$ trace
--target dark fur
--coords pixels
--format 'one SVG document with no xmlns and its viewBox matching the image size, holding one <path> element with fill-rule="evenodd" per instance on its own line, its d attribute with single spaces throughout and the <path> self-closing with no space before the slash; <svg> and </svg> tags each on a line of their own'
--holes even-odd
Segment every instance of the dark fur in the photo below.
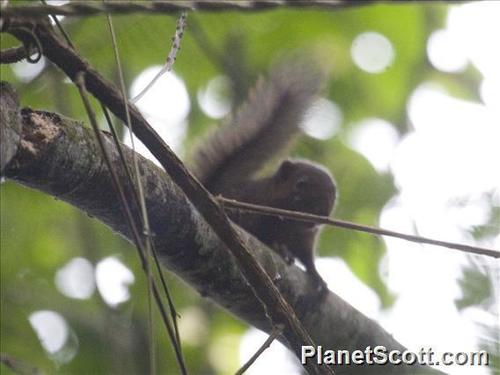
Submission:
<svg viewBox="0 0 500 375">
<path fill-rule="evenodd" d="M 233 119 L 220 128 L 199 148 L 194 157 L 194 175 L 213 193 L 245 202 L 327 216 L 332 212 L 336 194 L 335 185 L 331 176 L 323 167 L 304 160 L 284 160 L 274 174 L 261 178 L 254 177 L 271 159 L 287 148 L 297 133 L 305 112 L 311 104 L 319 89 L 321 79 L 316 70 L 303 62 L 299 63 L 294 62 L 272 70 L 267 81 L 259 80 L 256 87 L 250 94 L 248 100 Z M 314 266 L 314 244 L 318 229 L 317 225 L 291 220 L 245 212 L 230 212 L 230 218 L 279 253 L 290 263 L 294 258 L 298 258 L 318 285 L 325 285 Z"/>
</svg>

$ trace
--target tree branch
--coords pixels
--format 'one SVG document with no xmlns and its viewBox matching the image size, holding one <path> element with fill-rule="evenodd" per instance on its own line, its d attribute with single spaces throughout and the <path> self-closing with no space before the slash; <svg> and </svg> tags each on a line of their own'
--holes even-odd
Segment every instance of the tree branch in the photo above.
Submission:
<svg viewBox="0 0 500 375">
<path fill-rule="evenodd" d="M 433 239 L 415 235 L 411 235 L 380 228 L 349 222 L 328 217 L 295 211 L 281 209 L 273 207 L 263 206 L 239 201 L 218 196 L 217 200 L 222 203 L 227 210 L 240 210 L 259 213 L 262 215 L 282 217 L 295 219 L 299 221 L 309 222 L 319 224 L 324 224 L 362 232 L 378 235 L 388 236 L 418 243 L 422 243 L 445 247 L 463 252 L 496 258 L 500 258 L 500 251 L 492 249 L 455 243 Z"/>
<path fill-rule="evenodd" d="M 7 23 L 7 30 L 25 44 L 31 41 L 35 38 L 42 48 L 44 55 L 65 72 L 70 79 L 76 81 L 78 76 L 85 74 L 86 89 L 119 118 L 126 123 L 126 119 L 129 114 L 134 133 L 149 149 L 172 179 L 183 191 L 211 228 L 224 243 L 226 251 L 233 255 L 236 263 L 251 289 L 265 310 L 265 316 L 269 318 L 273 325 L 283 324 L 285 328 L 283 335 L 290 347 L 297 356 L 301 356 L 301 346 L 314 344 L 293 310 L 261 266 L 253 257 L 251 253 L 231 225 L 223 209 L 206 189 L 192 176 L 179 159 L 133 105 L 124 106 L 124 99 L 118 89 L 109 81 L 103 77 L 84 59 L 58 37 L 46 22 L 35 22 L 20 18 L 8 18 Z M 326 374 L 331 373 L 329 366 L 321 367 L 314 362 L 309 362 L 306 366 L 310 373 Z"/>
<path fill-rule="evenodd" d="M 353 1 L 349 0 L 247 0 L 209 0 L 187 0 L 154 1 L 150 2 L 140 1 L 114 1 L 109 2 L 87 1 L 72 1 L 66 4 L 58 6 L 33 4 L 18 6 L 6 5 L 2 10 L 5 16 L 38 17 L 43 17 L 49 15 L 80 16 L 89 16 L 107 13 L 123 14 L 138 13 L 157 13 L 173 14 L 183 11 L 216 11 L 261 11 L 275 9 L 281 7 L 317 8 L 336 9 L 348 7 L 357 7 L 372 4 L 374 0 Z"/>
<path fill-rule="evenodd" d="M 8 48 L 0 51 L 0 64 L 10 64 L 15 63 L 27 58 L 27 52 L 25 46 L 21 46 L 19 47 Z"/>
<path fill-rule="evenodd" d="M 2 137 L 1 148 L 16 148 L 11 144 L 17 142 L 17 151 L 6 163 L 5 176 L 20 183 L 45 192 L 73 205 L 106 224 L 129 240 L 132 236 L 123 218 L 118 198 L 113 192 L 112 180 L 91 130 L 83 127 L 80 123 L 53 113 L 24 108 L 19 116 L 2 116 L 0 124 L 1 128 L 21 128 L 21 139 Z M 150 161 L 137 155 L 143 182 L 155 247 L 162 263 L 204 296 L 208 297 L 250 324 L 269 333 L 273 329 L 261 305 L 245 280 L 234 257 L 229 255 L 224 244 L 169 176 Z M 388 350 L 402 350 L 406 349 L 375 322 L 367 318 L 331 291 L 318 298 L 314 283 L 299 267 L 286 265 L 281 257 L 238 227 L 234 226 L 246 246 L 273 281 L 317 344 L 330 349 L 363 350 L 368 346 L 384 345 Z M 105 134 L 104 140 L 119 178 L 132 202 L 132 192 L 117 150 L 110 136 Z M 388 365 L 383 367 L 383 374 L 441 373 L 435 370 L 417 366 L 398 366 Z M 378 366 L 361 366 L 352 365 L 335 368 L 336 374 L 373 374 L 382 371 Z M 17 113 L 15 100 L 9 100 L 12 90 L 2 90 L 1 107 L 11 113 Z M 132 150 L 123 146 L 127 165 L 132 166 Z M 137 220 L 140 216 L 140 208 L 131 206 Z"/>
</svg>

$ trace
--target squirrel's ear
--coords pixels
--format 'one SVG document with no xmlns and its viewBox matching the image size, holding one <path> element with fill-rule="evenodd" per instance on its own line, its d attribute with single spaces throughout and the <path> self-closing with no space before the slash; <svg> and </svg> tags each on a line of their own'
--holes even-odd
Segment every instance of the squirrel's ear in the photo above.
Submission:
<svg viewBox="0 0 500 375">
<path fill-rule="evenodd" d="M 293 169 L 294 164 L 293 162 L 289 160 L 286 160 L 282 162 L 278 171 L 279 176 L 283 179 L 288 179 Z"/>
</svg>

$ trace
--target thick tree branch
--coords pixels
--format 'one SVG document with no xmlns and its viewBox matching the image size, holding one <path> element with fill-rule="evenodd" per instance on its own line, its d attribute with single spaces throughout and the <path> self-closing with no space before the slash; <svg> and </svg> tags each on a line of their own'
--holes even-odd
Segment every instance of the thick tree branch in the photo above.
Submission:
<svg viewBox="0 0 500 375">
<path fill-rule="evenodd" d="M 11 144 L 17 142 L 17 152 L 9 159 L 4 174 L 8 178 L 47 193 L 78 207 L 130 240 L 131 235 L 123 217 L 118 199 L 113 191 L 111 177 L 99 150 L 97 142 L 89 129 L 74 121 L 53 113 L 23 109 L 20 116 L 2 116 L 0 126 L 4 128 L 21 128 L 21 140 L 2 137 L 2 149 L 15 147 Z M 165 172 L 146 159 L 138 156 L 152 230 L 155 234 L 154 244 L 162 263 L 197 290 L 252 325 L 270 333 L 272 328 L 262 307 L 242 275 L 235 258 L 228 253 L 224 244 L 190 203 L 184 194 Z M 309 277 L 299 267 L 286 265 L 279 256 L 242 230 L 235 226 L 242 240 L 277 286 L 284 297 L 297 313 L 299 319 L 317 344 L 330 349 L 364 350 L 368 346 L 384 345 L 388 350 L 404 350 L 403 346 L 377 324 L 360 313 L 332 292 L 327 293 L 319 298 Z M 391 374 L 440 373 L 429 368 L 398 366 L 358 366 L 352 365 L 334 369 L 339 374 L 367 374 L 380 373 Z M 118 175 L 128 194 L 132 193 L 111 136 L 106 136 L 105 141 Z M 16 101 L 8 99 L 12 91 L 2 90 L 2 113 L 16 113 Z M 125 157 L 128 164 L 132 165 L 132 151 L 124 146 Z M 138 207 L 133 206 L 133 213 L 138 218 L 140 214 Z"/>
<path fill-rule="evenodd" d="M 20 139 L 21 127 L 20 115 L 18 110 L 19 104 L 18 98 L 11 86 L 4 82 L 0 82 L 1 105 L 0 110 L 1 121 L 9 124 L 9 126 L 0 126 L 0 139 L 2 140 L 0 152 L 0 171 L 3 171 L 7 163 L 13 158 L 16 153 Z"/>
<path fill-rule="evenodd" d="M 223 242 L 227 251 L 232 254 L 241 271 L 255 295 L 264 308 L 266 315 L 274 325 L 284 324 L 283 336 L 296 355 L 301 356 L 301 346 L 314 344 L 309 335 L 286 300 L 282 297 L 270 278 L 248 250 L 245 244 L 232 227 L 223 209 L 210 194 L 189 172 L 178 158 L 132 104 L 128 105 L 129 113 L 125 113 L 124 99 L 117 88 L 102 76 L 84 59 L 58 37 L 46 22 L 33 22 L 25 19 L 9 18 L 7 24 L 7 30 L 25 44 L 29 44 L 35 39 L 42 49 L 45 56 L 65 72 L 68 77 L 74 81 L 84 73 L 86 88 L 118 117 L 125 122 L 129 114 L 134 133 L 149 149 L 172 179 L 183 191 L 211 228 Z M 321 367 L 311 361 L 306 367 L 310 373 L 327 374 L 331 372 L 328 366 Z"/>
</svg>

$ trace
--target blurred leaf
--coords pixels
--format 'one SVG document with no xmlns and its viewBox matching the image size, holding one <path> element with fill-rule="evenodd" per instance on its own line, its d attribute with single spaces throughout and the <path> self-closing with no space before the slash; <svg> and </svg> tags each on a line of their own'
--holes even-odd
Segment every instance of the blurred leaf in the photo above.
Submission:
<svg viewBox="0 0 500 375">
<path fill-rule="evenodd" d="M 459 310 L 472 306 L 478 306 L 490 302 L 493 297 L 493 290 L 488 275 L 476 267 L 468 267 L 463 270 L 462 278 L 458 282 L 462 292 L 462 297 L 454 301 Z"/>
<path fill-rule="evenodd" d="M 500 207 L 492 205 L 490 207 L 490 215 L 488 220 L 485 224 L 472 227 L 471 230 L 472 234 L 475 239 L 484 239 L 493 238 L 499 234 L 500 230 Z M 494 199 L 490 198 L 491 202 Z"/>
<path fill-rule="evenodd" d="M 313 56 L 328 74 L 323 95 L 338 104 L 343 114 L 342 127 L 333 139 L 320 141 L 305 137 L 299 142 L 293 154 L 325 165 L 335 176 L 340 192 L 334 217 L 369 225 L 377 225 L 381 210 L 396 190 L 389 174 L 379 174 L 363 156 L 345 145 L 344 138 L 356 121 L 377 116 L 393 123 L 402 135 L 407 131 L 406 102 L 413 89 L 424 80 L 438 81 L 458 97 L 473 98 L 477 72 L 469 70 L 460 75 L 441 74 L 430 67 L 425 56 L 426 38 L 433 29 L 441 26 L 447 5 L 442 4 L 386 5 L 355 7 L 336 11 L 314 10 L 282 10 L 248 13 L 239 12 L 189 13 L 187 28 L 173 70 L 184 80 L 191 100 L 188 135 L 185 145 L 189 149 L 214 122 L 201 111 L 196 98 L 197 92 L 216 76 L 222 74 L 239 81 L 233 100 L 245 97 L 257 76 L 266 72 L 271 64 L 281 56 L 296 52 Z M 23 359 L 49 373 L 122 373 L 129 370 L 138 374 L 147 371 L 147 310 L 146 281 L 134 248 L 103 225 L 61 202 L 8 181 L 1 186 L 1 266 L 2 307 L 0 321 L 2 350 Z M 135 283 L 130 287 L 131 299 L 116 308 L 109 307 L 96 290 L 90 299 L 79 301 L 64 296 L 54 286 L 54 274 L 73 257 L 83 256 L 95 264 L 109 255 L 116 255 L 135 274 Z M 211 349 L 229 344 L 232 353 L 225 355 L 224 360 L 237 361 L 237 339 L 246 331 L 246 325 L 198 295 L 174 276 L 168 274 L 167 279 L 178 311 L 194 305 L 208 317 L 207 335 L 196 345 L 186 345 L 184 351 L 191 373 L 214 373 L 236 370 L 235 362 L 222 370 L 214 366 Z M 163 64 L 170 48 L 176 21 L 174 16 L 137 14 L 113 17 L 126 82 L 129 87 L 137 75 L 150 66 Z M 361 280 L 377 293 L 384 306 L 390 306 L 394 299 L 378 272 L 385 252 L 383 241 L 370 235 L 336 228 L 325 228 L 318 245 L 321 256 L 340 256 Z M 21 81 L 10 66 L 0 65 L 1 76 L 15 85 L 23 105 L 38 109 L 53 110 L 87 122 L 77 90 L 56 67 L 48 61 L 43 71 L 29 82 Z M 117 72 L 105 16 L 90 17 L 64 17 L 63 24 L 77 49 L 97 69 L 110 80 L 117 82 Z M 40 309 L 54 310 L 64 316 L 79 341 L 79 351 L 73 360 L 59 368 L 47 356 L 28 320 L 29 314 Z M 388 38 L 394 47 L 395 61 L 382 74 L 371 74 L 361 70 L 351 61 L 351 45 L 356 36 L 367 31 L 379 32 Z M 175 360 L 161 321 L 155 312 L 154 327 L 158 344 L 159 373 L 175 373 Z M 465 295 L 457 304 L 463 307 L 484 301 L 486 291 L 478 289 L 484 278 L 470 271 L 461 282 Z M 193 36 L 190 23 L 198 25 L 213 49 L 217 58 L 208 57 Z M 475 234 L 482 238 L 498 220 L 498 210 L 494 210 L 488 227 L 476 228 Z M 20 45 L 10 34 L 1 33 L 2 48 Z M 228 64 L 235 69 L 227 72 Z"/>
</svg>

